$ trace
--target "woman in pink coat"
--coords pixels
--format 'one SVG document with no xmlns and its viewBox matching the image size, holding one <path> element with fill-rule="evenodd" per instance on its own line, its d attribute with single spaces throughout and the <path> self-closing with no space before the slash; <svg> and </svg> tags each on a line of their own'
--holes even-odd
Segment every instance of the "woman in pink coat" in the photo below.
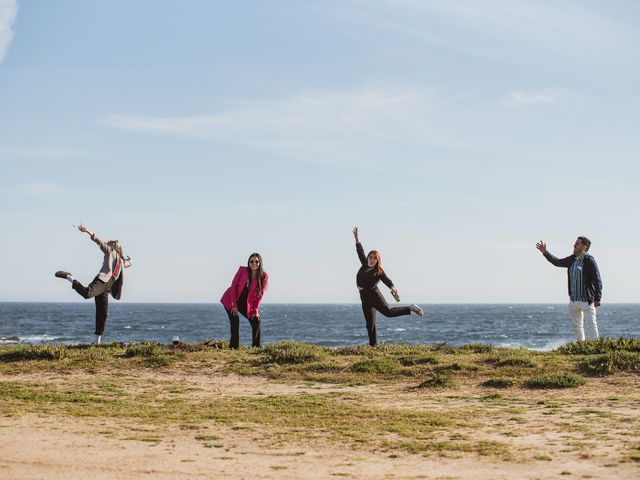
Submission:
<svg viewBox="0 0 640 480">
<path fill-rule="evenodd" d="M 252 347 L 260 347 L 260 325 L 261 319 L 258 308 L 268 284 L 268 275 L 263 269 L 262 257 L 257 253 L 252 253 L 248 260 L 247 267 L 240 266 L 230 286 L 222 296 L 221 301 L 229 317 L 231 334 L 230 347 L 236 350 L 239 346 L 239 313 L 249 320 L 252 328 Z"/>
</svg>

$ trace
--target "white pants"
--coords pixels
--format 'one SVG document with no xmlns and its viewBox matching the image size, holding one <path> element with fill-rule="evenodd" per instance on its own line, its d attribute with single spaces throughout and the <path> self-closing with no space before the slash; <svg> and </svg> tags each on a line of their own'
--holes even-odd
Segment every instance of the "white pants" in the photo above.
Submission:
<svg viewBox="0 0 640 480">
<path fill-rule="evenodd" d="M 589 334 L 589 338 L 598 338 L 599 336 L 596 318 L 596 308 L 593 303 L 591 305 L 583 301 L 571 301 L 569 304 L 569 314 L 572 320 L 574 333 L 578 341 L 579 340 L 585 340 L 585 323 Z"/>
</svg>

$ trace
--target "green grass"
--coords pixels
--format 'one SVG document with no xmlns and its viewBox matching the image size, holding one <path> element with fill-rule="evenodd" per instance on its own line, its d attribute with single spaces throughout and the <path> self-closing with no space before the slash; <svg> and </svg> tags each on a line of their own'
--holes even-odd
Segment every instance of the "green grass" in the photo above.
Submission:
<svg viewBox="0 0 640 480">
<path fill-rule="evenodd" d="M 380 358 L 375 358 L 367 359 L 356 362 L 351 366 L 351 370 L 355 372 L 372 374 L 387 375 L 396 373 L 400 370 L 401 366 L 400 362 L 396 359 L 385 357 Z"/>
<path fill-rule="evenodd" d="M 417 388 L 454 388 L 456 385 L 454 380 L 448 375 L 436 373 L 431 376 L 426 380 L 419 384 Z"/>
<path fill-rule="evenodd" d="M 640 352 L 628 351 L 611 351 L 604 354 L 591 356 L 584 360 L 581 366 L 584 371 L 593 375 L 609 375 L 618 372 L 640 372 Z"/>
<path fill-rule="evenodd" d="M 67 350 L 65 345 L 55 345 L 46 344 L 42 345 L 18 345 L 5 347 L 0 353 L 0 362 L 18 362 L 38 360 L 60 360 L 65 358 Z"/>
<path fill-rule="evenodd" d="M 592 340 L 571 342 L 558 348 L 556 352 L 566 355 L 589 355 L 602 354 L 619 351 L 640 352 L 640 338 L 629 338 L 621 337 L 617 339 L 603 337 L 598 339 Z"/>
<path fill-rule="evenodd" d="M 576 387 L 585 384 L 583 375 L 637 373 L 638 352 L 631 349 L 610 350 L 604 353 L 544 352 L 498 348 L 481 344 L 469 346 L 385 344 L 378 347 L 354 346 L 333 349 L 296 342 L 281 342 L 258 349 L 231 350 L 225 342 L 216 340 L 202 344 L 173 346 L 150 343 L 124 345 L 119 343 L 96 346 L 0 346 L 0 414 L 9 416 L 29 414 L 117 420 L 120 425 L 151 425 L 155 430 L 130 437 L 152 442 L 161 442 L 165 426 L 197 431 L 196 439 L 218 449 L 226 429 L 243 429 L 261 437 L 266 443 L 305 442 L 320 438 L 391 454 L 399 452 L 445 454 L 469 453 L 507 458 L 511 453 L 507 444 L 481 440 L 475 433 L 477 425 L 505 425 L 500 435 L 518 435 L 512 428 L 526 411 L 538 408 L 521 387 L 551 389 Z M 272 378 L 276 383 L 294 383 L 301 392 L 277 395 L 268 390 L 252 394 L 213 394 L 201 383 L 190 382 L 190 375 L 222 375 L 233 373 Z M 384 392 L 394 392 L 378 405 L 362 391 L 347 386 L 380 383 Z M 469 390 L 478 386 L 514 389 L 484 397 L 475 404 L 464 403 Z M 571 403 L 554 402 L 554 408 L 543 405 L 557 422 Z M 401 395 L 411 396 L 416 405 L 393 404 Z M 616 345 L 632 348 L 634 342 L 615 341 Z M 124 435 L 115 426 L 110 436 Z M 327 394 L 325 382 L 335 384 Z M 308 392 L 316 384 L 322 388 Z M 74 375 L 75 371 L 92 375 Z"/>
<path fill-rule="evenodd" d="M 547 373 L 534 376 L 525 382 L 525 386 L 532 389 L 555 389 L 574 388 L 585 384 L 586 380 L 580 376 L 567 372 L 561 372 L 557 373 Z"/>
<path fill-rule="evenodd" d="M 258 363 L 270 363 L 282 365 L 291 364 L 301 364 L 311 362 L 317 362 L 325 359 L 329 355 L 329 350 L 324 347 L 292 341 L 284 341 L 266 346 L 261 351 L 262 354 L 258 360 Z"/>
<path fill-rule="evenodd" d="M 486 387 L 495 388 L 507 388 L 511 387 L 515 385 L 515 380 L 511 378 L 499 377 L 493 377 L 481 384 Z"/>
</svg>

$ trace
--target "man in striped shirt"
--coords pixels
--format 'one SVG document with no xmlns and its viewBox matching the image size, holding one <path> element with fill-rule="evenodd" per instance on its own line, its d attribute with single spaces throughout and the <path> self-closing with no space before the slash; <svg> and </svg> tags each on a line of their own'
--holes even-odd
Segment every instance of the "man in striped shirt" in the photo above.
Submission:
<svg viewBox="0 0 640 480">
<path fill-rule="evenodd" d="M 573 323 L 573 329 L 577 340 L 585 340 L 585 323 L 590 333 L 589 338 L 598 338 L 599 336 L 596 318 L 596 308 L 600 306 L 602 287 L 602 283 L 598 267 L 594 258 L 587 253 L 592 242 L 582 235 L 576 239 L 573 249 L 573 254 L 565 258 L 559 259 L 547 251 L 546 245 L 543 241 L 537 242 L 536 247 L 551 264 L 560 267 L 567 268 L 568 278 L 568 288 L 570 300 L 569 313 Z"/>
</svg>

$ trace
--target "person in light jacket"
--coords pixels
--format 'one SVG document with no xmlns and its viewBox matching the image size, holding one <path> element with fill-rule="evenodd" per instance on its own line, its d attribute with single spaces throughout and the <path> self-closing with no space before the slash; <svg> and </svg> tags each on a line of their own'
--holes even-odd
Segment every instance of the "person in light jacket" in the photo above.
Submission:
<svg viewBox="0 0 640 480">
<path fill-rule="evenodd" d="M 109 293 L 118 301 L 121 297 L 124 276 L 123 269 L 131 266 L 132 262 L 129 256 L 124 256 L 122 246 L 118 240 L 103 241 L 81 224 L 78 228 L 82 233 L 87 233 L 104 254 L 102 267 L 98 274 L 88 286 L 84 286 L 67 271 L 59 271 L 55 272 L 55 277 L 66 279 L 72 283 L 72 288 L 85 299 L 94 298 L 96 307 L 96 318 L 95 343 L 99 344 L 105 328 L 108 314 L 108 299 Z"/>
<path fill-rule="evenodd" d="M 248 260 L 247 267 L 240 266 L 232 281 L 231 285 L 224 293 L 220 301 L 226 310 L 230 323 L 231 336 L 230 341 L 230 348 L 239 349 L 239 313 L 249 320 L 252 330 L 252 347 L 260 347 L 261 325 L 261 317 L 258 309 L 268 283 L 268 274 L 264 271 L 261 254 L 252 253 Z"/>
</svg>

